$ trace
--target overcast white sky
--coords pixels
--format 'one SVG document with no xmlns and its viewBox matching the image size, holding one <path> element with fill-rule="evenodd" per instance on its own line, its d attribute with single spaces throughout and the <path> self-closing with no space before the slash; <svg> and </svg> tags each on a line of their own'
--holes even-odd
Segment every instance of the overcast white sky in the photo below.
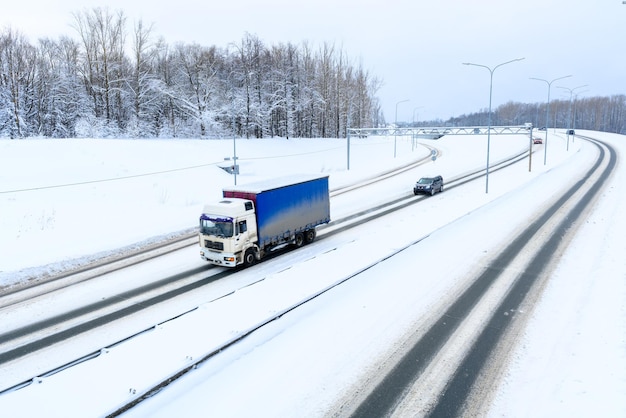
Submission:
<svg viewBox="0 0 626 418">
<path fill-rule="evenodd" d="M 128 19 L 128 31 L 138 19 L 153 25 L 153 34 L 172 44 L 180 41 L 222 47 L 241 40 L 246 32 L 255 35 L 267 45 L 288 42 L 298 45 L 305 41 L 317 47 L 326 42 L 343 49 L 355 65 L 359 63 L 384 82 L 378 93 L 387 121 L 394 121 L 396 109 L 400 120 L 447 118 L 488 108 L 490 72 L 485 68 L 466 66 L 462 62 L 471 62 L 493 68 L 499 64 L 517 58 L 526 59 L 497 68 L 493 78 L 493 108 L 508 101 L 531 102 L 546 102 L 548 90 L 547 83 L 528 79 L 534 77 L 549 80 L 572 74 L 572 77 L 552 83 L 551 98 L 569 99 L 569 92 L 556 86 L 572 88 L 589 85 L 576 91 L 581 97 L 626 94 L 626 56 L 623 49 L 626 36 L 626 5 L 620 0 L 539 0 L 512 1 L 492 0 L 384 0 L 320 0 L 304 2 L 291 0 L 256 0 L 144 2 L 77 0 L 59 0 L 55 2 L 34 0 L 3 3 L 0 15 L 0 28 L 10 27 L 23 33 L 34 44 L 39 37 L 75 36 L 72 13 L 103 6 L 112 11 L 122 10 Z"/>
</svg>

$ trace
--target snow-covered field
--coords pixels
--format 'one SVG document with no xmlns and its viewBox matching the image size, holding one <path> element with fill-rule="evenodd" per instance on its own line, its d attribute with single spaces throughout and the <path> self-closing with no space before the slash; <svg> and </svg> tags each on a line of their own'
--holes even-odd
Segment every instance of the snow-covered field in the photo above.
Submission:
<svg viewBox="0 0 626 418">
<path fill-rule="evenodd" d="M 234 416 L 264 416 L 323 415 L 350 387 L 351 378 L 362 372 L 361 363 L 386 355 L 387 343 L 400 336 L 432 307 L 422 301 L 426 292 L 434 301 L 448 289 L 442 275 L 462 275 L 454 266 L 497 244 L 517 227 L 521 202 L 533 201 L 536 205 L 595 155 L 577 139 L 566 153 L 563 135 L 551 135 L 548 165 L 543 165 L 543 152 L 534 153 L 532 174 L 520 164 L 519 170 L 490 176 L 490 193 L 484 194 L 484 181 L 435 196 L 415 209 L 379 220 L 349 239 L 338 237 L 314 245 L 336 245 L 344 251 L 304 262 L 298 270 L 299 286 L 318 285 L 321 276 L 330 282 L 341 278 L 343 259 L 366 264 L 430 234 L 429 239 L 391 258 L 356 284 L 352 283 L 287 320 L 289 325 L 275 325 L 233 351 L 229 358 L 209 362 L 158 397 L 131 411 L 129 415 Z M 27 140 L 0 142 L 0 255 L 0 286 L 12 286 L 32 276 L 39 276 L 139 242 L 147 242 L 194 227 L 204 202 L 218 197 L 222 186 L 233 184 L 233 176 L 216 167 L 233 154 L 233 141 Z M 490 416 L 626 416 L 626 274 L 624 235 L 626 223 L 620 215 L 626 210 L 625 167 L 620 167 L 549 282 L 540 305 L 533 313 L 492 403 Z M 237 184 L 296 172 L 329 173 L 331 188 L 378 173 L 390 167 L 428 155 L 429 151 L 398 137 L 398 158 L 393 158 L 394 138 L 352 139 L 350 150 L 350 171 L 346 170 L 348 155 L 345 140 L 237 140 L 236 148 L 241 170 Z M 64 375 L 53 376 L 26 390 L 0 395 L 0 409 L 22 417 L 45 412 L 47 416 L 88 416 L 101 414 L 97 400 L 119 399 L 139 384 L 117 370 L 97 383 L 90 377 L 103 372 L 94 360 Z M 485 137 L 461 136 L 426 142 L 442 151 L 441 157 L 417 170 L 415 175 L 440 174 L 447 178 L 484 165 Z M 186 325 L 164 327 L 143 342 L 110 354 L 145 352 L 147 346 L 168 349 L 166 341 L 182 340 L 187 331 L 215 316 L 234 317 L 215 304 L 205 304 Z M 286 307 L 296 299 L 293 276 L 276 275 L 263 293 L 271 303 L 280 294 Z M 492 136 L 491 162 L 525 148 L 526 140 L 522 138 Z M 336 218 L 376 199 L 372 195 L 359 199 L 332 203 L 330 216 Z M 186 342 L 182 359 L 199 355 L 209 342 L 205 338 Z M 434 254 L 444 258 L 445 268 L 414 267 Z M 622 155 L 626 145 L 623 136 L 591 133 L 614 144 Z M 371 241 L 395 235 L 401 229 L 404 237 L 372 251 Z M 405 180 L 386 190 L 389 196 L 411 192 L 412 183 Z M 330 339 L 337 351 L 345 350 L 352 363 L 328 351 Z M 287 265 L 298 256 L 289 254 L 275 261 Z M 243 274 L 261 274 L 263 263 Z M 377 329 L 384 330 L 375 344 L 370 341 Z M 243 291 L 241 306 L 253 306 Z M 143 380 L 155 379 L 147 366 Z M 395 319 L 391 327 L 380 309 Z M 217 339 L 218 328 L 204 331 Z"/>
<path fill-rule="evenodd" d="M 297 173 L 328 173 L 332 187 L 375 174 L 379 170 L 428 154 L 428 150 L 421 147 L 415 148 L 406 141 L 399 140 L 405 155 L 393 159 L 393 141 L 379 139 L 351 140 L 350 171 L 346 170 L 348 155 L 345 139 L 304 140 L 265 139 L 261 140 L 101 140 L 93 139 L 0 141 L 0 214 L 0 252 L 3 256 L 0 266 L 0 286 L 8 285 L 27 276 L 38 275 L 73 265 L 75 259 L 137 243 L 153 240 L 195 227 L 204 204 L 221 196 L 221 187 L 234 184 L 234 177 L 220 168 L 231 165 L 235 146 L 240 170 L 236 184 Z"/>
</svg>

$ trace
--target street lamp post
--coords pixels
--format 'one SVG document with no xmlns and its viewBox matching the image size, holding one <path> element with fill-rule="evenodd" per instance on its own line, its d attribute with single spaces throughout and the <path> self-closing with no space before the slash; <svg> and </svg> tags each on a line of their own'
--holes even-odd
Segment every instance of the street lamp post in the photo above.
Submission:
<svg viewBox="0 0 626 418">
<path fill-rule="evenodd" d="M 234 185 L 237 185 L 237 176 L 238 168 L 237 163 L 236 142 L 236 135 L 235 118 L 235 114 L 234 109 L 233 107 L 233 112 L 231 120 L 232 124 L 233 144 L 233 164 L 231 165 L 232 171 L 232 173 L 234 177 Z"/>
<path fill-rule="evenodd" d="M 350 127 L 351 121 L 350 116 L 352 108 L 352 101 L 350 101 L 348 111 L 346 125 L 347 150 L 347 169 L 349 172 L 350 168 Z"/>
<path fill-rule="evenodd" d="M 234 180 L 234 185 L 237 185 L 237 180 L 238 168 L 237 159 L 238 161 L 236 146 L 236 112 L 235 108 L 236 94 L 234 88 L 234 84 L 231 80 L 230 85 L 232 89 L 231 94 L 232 94 L 231 103 L 231 111 L 232 113 L 231 118 L 233 141 L 233 157 L 232 172 Z M 233 77 L 234 71 L 230 71 L 228 78 L 230 79 Z"/>
<path fill-rule="evenodd" d="M 485 193 L 488 193 L 489 179 L 489 171 L 490 149 L 490 141 L 491 121 L 492 97 L 493 75 L 496 69 L 502 66 L 516 61 L 520 61 L 525 58 L 518 58 L 513 60 L 512 60 L 496 65 L 493 69 L 489 67 L 484 65 L 466 62 L 464 65 L 468 65 L 480 67 L 487 69 L 490 73 L 490 85 L 489 102 L 488 125 L 487 155 L 486 172 L 486 178 Z"/>
<path fill-rule="evenodd" d="M 416 111 L 420 109 L 424 108 L 424 106 L 418 106 L 413 109 L 413 121 L 412 119 L 414 126 L 416 123 Z M 418 117 L 419 119 L 419 115 L 418 113 Z"/>
<path fill-rule="evenodd" d="M 578 95 L 584 93 L 588 91 L 586 90 L 583 91 L 575 94 L 574 93 L 573 104 L 573 110 L 572 125 L 572 129 L 576 129 L 576 123 L 575 125 L 576 117 L 576 104 L 578 99 Z M 572 138 L 572 142 L 574 142 L 574 138 Z"/>
<path fill-rule="evenodd" d="M 397 152 L 397 131 L 398 127 L 397 122 L 397 117 L 398 105 L 401 103 L 408 102 L 409 100 L 410 99 L 406 99 L 396 103 L 395 112 L 395 119 L 394 138 L 394 158 L 396 158 Z"/>
<path fill-rule="evenodd" d="M 572 119 L 572 102 L 573 92 L 578 89 L 585 87 L 587 87 L 587 85 L 584 85 L 573 88 L 559 86 L 556 87 L 559 88 L 567 90 L 570 92 L 569 109 L 568 123 L 567 134 L 567 144 L 566 149 L 568 152 L 569 148 L 570 130 L 574 129 L 573 128 Z"/>
<path fill-rule="evenodd" d="M 551 84 L 555 81 L 570 77 L 573 75 L 568 75 L 561 77 L 557 78 L 550 81 L 544 79 L 536 78 L 531 77 L 530 79 L 535 80 L 546 82 L 548 86 L 548 96 L 546 110 L 546 121 L 545 133 L 544 156 L 544 165 L 546 165 L 547 157 L 548 137 L 549 115 L 550 93 Z"/>
<path fill-rule="evenodd" d="M 417 110 L 418 110 L 424 107 L 422 106 L 418 106 L 420 107 L 415 107 L 413 110 L 413 127 L 416 128 L 417 128 L 416 119 L 415 115 Z M 412 151 L 414 151 L 416 143 L 417 138 L 417 134 L 413 130 L 412 137 Z M 419 113 L 418 116 L 419 118 Z"/>
</svg>

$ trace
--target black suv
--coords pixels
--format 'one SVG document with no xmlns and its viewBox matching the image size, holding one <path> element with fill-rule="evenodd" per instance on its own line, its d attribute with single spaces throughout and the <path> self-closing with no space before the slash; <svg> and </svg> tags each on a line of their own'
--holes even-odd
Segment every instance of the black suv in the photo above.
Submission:
<svg viewBox="0 0 626 418">
<path fill-rule="evenodd" d="M 428 194 L 433 195 L 437 192 L 442 192 L 443 190 L 444 184 L 442 176 L 436 176 L 432 177 L 424 177 L 419 180 L 415 185 L 413 191 L 415 195 L 422 194 Z"/>
</svg>

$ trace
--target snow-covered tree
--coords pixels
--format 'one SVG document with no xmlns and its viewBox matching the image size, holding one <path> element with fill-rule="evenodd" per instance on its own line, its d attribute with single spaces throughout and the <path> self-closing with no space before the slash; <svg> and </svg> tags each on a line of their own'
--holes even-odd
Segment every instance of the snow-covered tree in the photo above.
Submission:
<svg viewBox="0 0 626 418">
<path fill-rule="evenodd" d="M 32 118 L 37 113 L 33 94 L 36 65 L 36 49 L 28 43 L 23 35 L 10 29 L 6 29 L 0 36 L 0 104 L 3 108 L 0 112 L 0 133 L 11 138 L 18 138 L 35 135 Z"/>
</svg>

